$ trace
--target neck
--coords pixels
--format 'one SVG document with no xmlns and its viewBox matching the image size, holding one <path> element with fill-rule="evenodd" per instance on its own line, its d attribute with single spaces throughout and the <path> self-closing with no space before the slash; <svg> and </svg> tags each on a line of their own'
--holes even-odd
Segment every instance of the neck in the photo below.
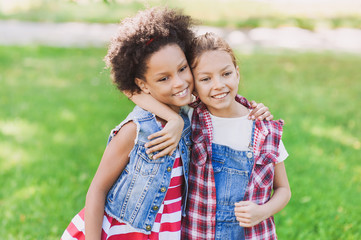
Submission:
<svg viewBox="0 0 361 240">
<path fill-rule="evenodd" d="M 180 107 L 176 106 L 167 105 L 174 111 L 174 112 L 178 114 L 180 110 Z"/>
<path fill-rule="evenodd" d="M 231 107 L 227 108 L 222 111 L 213 111 L 209 109 L 208 109 L 211 114 L 217 117 L 226 118 L 234 118 L 246 116 L 248 113 L 249 115 L 249 110 L 244 106 L 236 101 L 232 105 Z"/>
</svg>

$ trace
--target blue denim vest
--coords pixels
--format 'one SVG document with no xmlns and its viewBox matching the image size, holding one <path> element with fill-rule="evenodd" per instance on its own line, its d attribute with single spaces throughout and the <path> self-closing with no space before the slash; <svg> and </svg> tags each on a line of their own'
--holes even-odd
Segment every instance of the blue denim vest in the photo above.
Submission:
<svg viewBox="0 0 361 240">
<path fill-rule="evenodd" d="M 150 234 L 157 213 L 164 199 L 170 183 L 172 170 L 175 158 L 175 153 L 171 156 L 166 156 L 153 160 L 151 155 L 147 155 L 144 144 L 149 141 L 147 137 L 151 134 L 161 130 L 161 126 L 153 114 L 136 106 L 123 122 L 116 127 L 110 134 L 108 144 L 113 137 L 126 122 L 133 121 L 137 126 L 137 137 L 133 148 L 130 154 L 130 158 L 129 162 L 117 180 L 108 193 L 106 198 L 105 211 L 111 216 L 120 221 L 128 223 L 142 232 L 146 234 Z M 184 127 L 178 148 L 183 164 L 183 171 L 185 179 L 185 183 L 183 195 L 183 204 L 182 215 L 184 215 L 185 205 L 187 197 L 188 185 L 188 178 L 191 141 L 190 138 L 191 131 L 190 126 L 190 122 L 187 115 L 181 111 L 181 115 L 184 121 Z"/>
<path fill-rule="evenodd" d="M 254 163 L 253 146 L 255 123 L 253 120 L 252 134 L 248 151 L 241 151 L 235 150 L 227 146 L 218 144 L 212 143 L 212 163 L 215 180 L 217 205 L 216 210 L 216 233 L 215 240 L 231 240 L 235 239 L 240 240 L 245 239 L 244 228 L 240 227 L 236 218 L 234 210 L 236 202 L 242 201 L 244 197 L 247 188 Z"/>
</svg>

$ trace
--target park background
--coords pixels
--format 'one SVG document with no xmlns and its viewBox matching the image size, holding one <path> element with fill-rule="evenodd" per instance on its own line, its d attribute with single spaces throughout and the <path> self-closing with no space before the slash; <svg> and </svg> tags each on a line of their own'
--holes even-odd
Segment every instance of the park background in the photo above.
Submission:
<svg viewBox="0 0 361 240">
<path fill-rule="evenodd" d="M 86 192 L 98 165 L 105 147 L 109 131 L 123 119 L 134 105 L 115 89 L 109 77 L 109 71 L 102 60 L 106 53 L 106 46 L 59 47 L 34 44 L 17 46 L 9 44 L 0 47 L 0 239 L 59 239 L 71 219 L 84 205 Z M 360 103 L 361 99 L 361 54 L 350 51 L 326 50 L 313 50 L 257 47 L 248 50 L 235 49 L 240 65 L 242 79 L 239 92 L 246 97 L 263 103 L 269 107 L 274 116 L 285 120 L 283 140 L 290 156 L 285 162 L 292 192 L 292 199 L 285 209 L 275 216 L 278 236 L 280 240 L 309 239 L 361 239 L 361 165 L 360 161 L 361 145 Z M 241 29 L 294 27 L 311 31 L 322 29 L 361 29 L 360 1 L 264 1 L 224 0 L 192 1 L 188 0 L 160 1 L 132 1 L 128 0 L 100 1 L 0 0 L 0 20 L 9 23 L 14 20 L 30 22 L 64 22 L 117 23 L 126 16 L 130 16 L 146 6 L 164 5 L 180 8 L 206 25 L 226 29 Z"/>
</svg>

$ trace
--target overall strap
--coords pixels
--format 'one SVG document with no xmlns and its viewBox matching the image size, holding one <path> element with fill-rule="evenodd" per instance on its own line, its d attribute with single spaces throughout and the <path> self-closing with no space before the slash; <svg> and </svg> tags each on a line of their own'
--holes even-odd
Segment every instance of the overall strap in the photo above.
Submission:
<svg viewBox="0 0 361 240">
<path fill-rule="evenodd" d="M 248 147 L 250 151 L 253 151 L 254 135 L 255 131 L 255 120 L 253 120 L 252 127 L 251 139 Z"/>
</svg>

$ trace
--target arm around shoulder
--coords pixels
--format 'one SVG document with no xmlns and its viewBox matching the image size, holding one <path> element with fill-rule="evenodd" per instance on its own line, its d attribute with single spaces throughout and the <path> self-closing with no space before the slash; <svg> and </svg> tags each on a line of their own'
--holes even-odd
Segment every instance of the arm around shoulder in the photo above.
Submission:
<svg viewBox="0 0 361 240">
<path fill-rule="evenodd" d="M 184 122 L 182 118 L 179 114 L 175 112 L 168 106 L 158 101 L 150 95 L 143 92 L 138 93 L 140 94 L 127 95 L 132 101 L 140 107 L 150 112 L 167 121 L 167 123 L 164 128 L 160 131 L 149 136 L 149 139 L 155 139 L 145 145 L 147 148 L 151 148 L 146 153 L 151 153 L 157 151 L 161 151 L 153 157 L 158 158 L 168 154 L 172 154 L 176 148 L 180 139 L 184 125 Z"/>
</svg>

